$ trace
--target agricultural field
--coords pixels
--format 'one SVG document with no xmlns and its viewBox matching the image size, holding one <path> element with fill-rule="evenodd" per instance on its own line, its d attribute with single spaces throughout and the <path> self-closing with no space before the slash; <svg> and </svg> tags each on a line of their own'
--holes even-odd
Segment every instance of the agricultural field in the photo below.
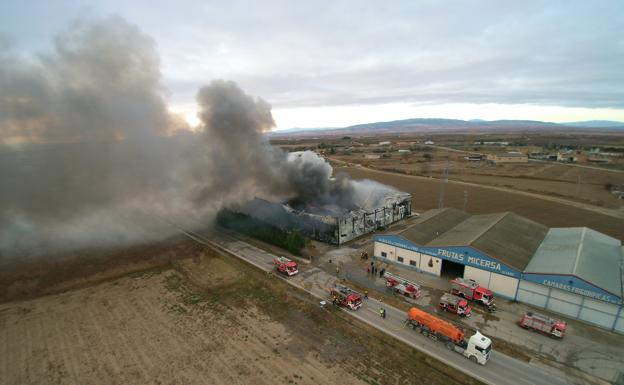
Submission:
<svg viewBox="0 0 624 385">
<path fill-rule="evenodd" d="M 108 384 L 146 383 L 191 384 L 203 383 L 220 384 L 406 384 L 417 378 L 419 383 L 438 384 L 456 384 L 473 383 L 470 379 L 364 325 L 359 324 L 334 309 L 321 309 L 315 300 L 293 289 L 277 278 L 262 273 L 239 261 L 198 250 L 187 258 L 174 260 L 170 265 L 127 274 L 122 277 L 58 294 L 0 304 L 0 366 L 3 384 L 100 384 L 104 378 Z"/>
<path fill-rule="evenodd" d="M 586 226 L 619 239 L 624 239 L 624 219 L 617 217 L 536 197 L 491 188 L 451 183 L 446 183 L 444 187 L 444 207 L 454 207 L 462 209 L 464 205 L 465 190 L 468 194 L 466 211 L 473 214 L 483 214 L 510 211 L 551 227 L 571 227 Z M 413 198 L 413 211 L 419 212 L 438 207 L 441 185 L 441 180 L 403 175 L 358 167 L 340 167 L 335 170 L 345 172 L 357 179 L 372 179 L 412 194 Z"/>
</svg>

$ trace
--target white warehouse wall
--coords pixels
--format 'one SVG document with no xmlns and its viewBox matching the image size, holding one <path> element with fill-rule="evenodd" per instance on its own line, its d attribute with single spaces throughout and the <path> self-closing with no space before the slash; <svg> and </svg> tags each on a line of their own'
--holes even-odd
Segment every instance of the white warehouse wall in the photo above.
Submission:
<svg viewBox="0 0 624 385">
<path fill-rule="evenodd" d="M 382 253 L 386 253 L 386 257 L 387 259 L 392 261 L 396 261 L 396 247 L 379 242 L 375 242 L 374 245 L 374 256 L 377 257 L 382 257 Z"/>
</svg>

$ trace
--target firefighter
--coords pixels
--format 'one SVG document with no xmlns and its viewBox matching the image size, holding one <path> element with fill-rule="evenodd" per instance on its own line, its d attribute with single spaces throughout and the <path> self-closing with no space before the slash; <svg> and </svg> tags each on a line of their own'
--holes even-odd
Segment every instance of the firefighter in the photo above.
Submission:
<svg viewBox="0 0 624 385">
<path fill-rule="evenodd" d="M 368 290 L 364 290 L 364 298 L 367 299 L 368 299 Z"/>
<path fill-rule="evenodd" d="M 386 310 L 384 308 L 380 308 L 379 312 L 381 317 L 381 318 L 385 319 L 386 317 Z"/>
</svg>

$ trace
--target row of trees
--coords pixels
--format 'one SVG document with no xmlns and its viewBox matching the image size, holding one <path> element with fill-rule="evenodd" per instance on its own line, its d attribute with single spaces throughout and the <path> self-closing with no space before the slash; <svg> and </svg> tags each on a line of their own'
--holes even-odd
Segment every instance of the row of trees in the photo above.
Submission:
<svg viewBox="0 0 624 385">
<path fill-rule="evenodd" d="M 305 245 L 305 238 L 297 231 L 288 232 L 280 229 L 268 223 L 241 213 L 236 213 L 229 210 L 221 210 L 217 216 L 217 222 L 220 226 L 231 229 L 257 239 L 285 249 L 295 255 L 301 255 L 301 251 Z"/>
</svg>

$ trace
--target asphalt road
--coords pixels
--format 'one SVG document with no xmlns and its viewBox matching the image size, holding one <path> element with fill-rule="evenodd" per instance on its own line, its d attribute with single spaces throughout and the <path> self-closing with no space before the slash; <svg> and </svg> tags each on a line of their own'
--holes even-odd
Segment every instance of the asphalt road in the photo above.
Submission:
<svg viewBox="0 0 624 385">
<path fill-rule="evenodd" d="M 484 366 L 473 363 L 461 355 L 447 349 L 444 344 L 432 340 L 404 326 L 406 315 L 403 311 L 378 301 L 369 297 L 358 311 L 343 310 L 350 315 L 443 362 L 485 383 L 491 384 L 510 385 L 524 384 L 529 385 L 553 385 L 582 383 L 566 377 L 564 373 L 554 369 L 535 366 L 500 353 L 493 349 L 490 361 Z M 273 258 L 276 256 L 224 233 L 196 236 L 186 233 L 197 241 L 218 245 L 232 254 L 263 270 L 270 272 L 274 272 Z M 328 300 L 328 288 L 332 287 L 337 278 L 316 267 L 307 266 L 300 264 L 300 273 L 294 277 L 285 278 L 288 283 L 312 294 L 320 299 Z M 378 310 L 382 306 L 386 309 L 387 317 L 383 320 L 379 315 Z"/>
</svg>

